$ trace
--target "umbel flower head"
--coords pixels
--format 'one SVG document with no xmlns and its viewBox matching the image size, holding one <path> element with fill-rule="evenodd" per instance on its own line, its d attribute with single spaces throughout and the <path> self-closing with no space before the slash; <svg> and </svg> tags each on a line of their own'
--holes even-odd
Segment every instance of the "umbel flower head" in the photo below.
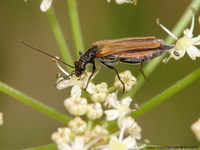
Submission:
<svg viewBox="0 0 200 150">
<path fill-rule="evenodd" d="M 117 92 L 123 89 L 123 86 L 116 76 L 115 82 L 111 90 L 109 90 L 107 83 L 103 82 L 96 85 L 87 81 L 92 73 L 87 72 L 83 73 L 79 78 L 70 74 L 63 69 L 56 61 L 58 67 L 68 78 L 63 78 L 59 77 L 56 88 L 60 90 L 68 87 L 72 87 L 70 96 L 64 100 L 64 105 L 69 114 L 75 118 L 68 122 L 67 126 L 63 128 L 59 128 L 58 131 L 52 134 L 52 139 L 57 145 L 58 150 L 91 150 L 95 149 L 104 150 L 139 150 L 140 148 L 144 148 L 144 146 L 138 146 L 137 140 L 141 140 L 141 129 L 135 120 L 130 116 L 130 112 L 135 111 L 130 108 L 130 104 L 132 101 L 131 97 L 125 97 L 120 101 L 117 97 Z M 119 74 L 124 84 L 126 89 L 125 91 L 131 90 L 132 86 L 136 84 L 136 78 L 132 75 L 130 71 L 125 71 Z M 116 129 L 118 127 L 119 132 L 115 133 L 117 131 L 112 132 L 107 130 L 102 122 L 115 120 L 117 119 Z M 88 85 L 84 93 L 82 95 L 82 88 L 86 87 Z M 85 94 L 89 94 L 86 97 Z M 116 134 L 120 133 L 119 135 Z"/>
<path fill-rule="evenodd" d="M 164 59 L 163 62 L 165 62 L 165 63 L 169 61 L 169 59 L 174 58 L 176 60 L 180 59 L 181 58 L 187 53 L 192 60 L 194 60 L 197 58 L 195 57 L 200 57 L 200 51 L 196 46 L 200 45 L 200 35 L 196 36 L 198 37 L 193 37 L 194 24 L 195 20 L 194 11 L 193 13 L 192 20 L 190 29 L 185 29 L 183 33 L 184 34 L 183 37 L 179 38 L 174 35 L 174 34 L 161 24 L 160 24 L 159 20 L 157 21 L 158 23 L 161 27 L 164 30 L 171 36 L 176 40 L 176 42 L 174 48 L 169 51 L 170 52 L 170 56 L 169 57 Z"/>
</svg>

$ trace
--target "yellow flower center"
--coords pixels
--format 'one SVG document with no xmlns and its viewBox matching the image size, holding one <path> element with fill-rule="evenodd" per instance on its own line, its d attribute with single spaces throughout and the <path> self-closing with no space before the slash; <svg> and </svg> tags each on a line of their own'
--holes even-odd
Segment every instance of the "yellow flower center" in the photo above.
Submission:
<svg viewBox="0 0 200 150">
<path fill-rule="evenodd" d="M 176 44 L 176 48 L 179 50 L 187 50 L 190 46 L 194 45 L 193 44 L 192 40 L 188 37 L 187 36 L 183 36 L 183 37 L 177 40 Z"/>
<path fill-rule="evenodd" d="M 109 150 L 127 150 L 127 148 L 125 144 L 124 144 L 120 141 L 111 141 L 113 142 L 109 144 Z"/>
<path fill-rule="evenodd" d="M 125 114 L 129 113 L 131 111 L 129 107 L 126 105 L 122 105 L 118 108 L 119 116 L 120 117 L 121 117 Z"/>
</svg>

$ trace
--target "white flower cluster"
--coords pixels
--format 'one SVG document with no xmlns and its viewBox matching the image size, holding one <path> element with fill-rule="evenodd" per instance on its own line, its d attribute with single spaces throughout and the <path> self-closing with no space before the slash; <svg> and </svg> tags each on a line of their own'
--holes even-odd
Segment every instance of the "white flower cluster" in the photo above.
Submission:
<svg viewBox="0 0 200 150">
<path fill-rule="evenodd" d="M 75 149 L 84 150 L 92 149 L 111 150 L 122 149 L 127 150 L 131 149 L 132 150 L 137 149 L 144 148 L 145 145 L 139 146 L 137 140 L 141 140 L 141 129 L 135 121 L 130 115 L 131 112 L 136 111 L 129 108 L 132 101 L 130 97 L 123 98 L 122 100 L 118 100 L 117 93 L 119 90 L 123 91 L 123 86 L 117 77 L 115 79 L 114 88 L 117 90 L 114 92 L 109 92 L 107 84 L 103 82 L 97 85 L 90 83 L 88 85 L 86 91 L 89 95 L 87 98 L 82 97 L 82 90 L 87 84 L 89 77 L 92 73 L 84 73 L 79 79 L 75 76 L 69 76 L 69 79 L 59 78 L 57 82 L 57 88 L 60 90 L 68 87 L 72 87 L 70 97 L 64 100 L 64 105 L 67 110 L 70 114 L 74 116 L 74 119 L 69 122 L 67 127 L 59 128 L 58 131 L 52 134 L 52 139 L 57 145 L 59 150 L 77 150 Z M 130 90 L 132 86 L 136 84 L 136 78 L 132 75 L 130 71 L 126 71 L 119 74 L 126 88 L 126 91 Z M 119 135 L 115 134 L 109 133 L 104 126 L 99 123 L 103 122 L 103 118 L 107 120 L 107 122 L 117 120 L 119 131 Z M 65 72 L 66 75 L 70 75 L 69 74 Z"/>
</svg>

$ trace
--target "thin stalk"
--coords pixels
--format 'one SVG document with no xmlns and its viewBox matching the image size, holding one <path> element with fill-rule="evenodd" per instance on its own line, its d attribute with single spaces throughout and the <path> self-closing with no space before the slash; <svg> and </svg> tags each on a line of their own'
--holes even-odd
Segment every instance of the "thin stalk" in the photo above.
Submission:
<svg viewBox="0 0 200 150">
<path fill-rule="evenodd" d="M 71 121 L 71 117 L 60 113 L 55 110 L 52 108 L 40 102 L 35 99 L 30 97 L 19 91 L 15 89 L 0 81 L 0 91 L 18 100 L 23 103 L 27 104 L 27 105 L 32 107 L 33 108 L 34 108 L 47 115 L 62 123 L 66 124 L 70 119 Z"/>
<path fill-rule="evenodd" d="M 132 113 L 132 115 L 134 118 L 139 116 L 143 114 L 156 106 L 162 102 L 166 100 L 170 97 L 178 92 L 193 82 L 200 77 L 200 68 L 197 69 L 185 77 L 181 80 L 164 91 L 148 101 L 140 107 L 137 111 Z"/>
<path fill-rule="evenodd" d="M 72 65 L 73 65 L 73 61 L 72 56 L 69 49 L 67 44 L 66 42 L 60 26 L 59 24 L 54 10 L 53 7 L 47 11 L 47 14 L 49 21 L 51 27 L 55 38 L 57 42 L 58 46 L 64 61 L 69 64 Z M 67 71 L 71 71 L 72 70 L 68 67 L 67 66 Z"/>
<path fill-rule="evenodd" d="M 83 51 L 85 50 L 84 47 L 83 41 L 82 34 L 80 26 L 79 18 L 78 13 L 77 5 L 76 0 L 66 0 L 68 5 L 69 13 L 70 21 L 72 30 L 73 38 L 75 45 L 76 55 L 78 59 L 79 57 L 79 51 Z"/>
<path fill-rule="evenodd" d="M 193 0 L 189 5 L 188 7 L 173 29 L 172 32 L 173 33 L 178 37 L 180 36 L 183 31 L 187 26 L 191 20 L 193 14 L 189 8 L 193 7 L 196 11 L 198 11 L 200 7 L 200 0 Z M 160 63 L 163 59 L 166 56 L 164 55 L 163 55 L 158 58 L 148 63 L 144 68 L 144 72 L 147 77 L 151 77 L 150 76 Z M 134 97 L 136 94 L 140 89 L 145 82 L 145 80 L 141 74 L 140 74 L 137 79 L 138 83 L 131 91 L 123 95 L 123 97 L 130 96 Z M 174 39 L 172 37 L 168 36 L 165 41 L 165 42 L 170 44 L 174 42 Z"/>
</svg>

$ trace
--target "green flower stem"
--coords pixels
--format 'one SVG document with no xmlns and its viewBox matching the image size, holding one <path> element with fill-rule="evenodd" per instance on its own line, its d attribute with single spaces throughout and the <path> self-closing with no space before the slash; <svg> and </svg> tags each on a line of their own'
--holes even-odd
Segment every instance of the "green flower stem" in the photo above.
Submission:
<svg viewBox="0 0 200 150">
<path fill-rule="evenodd" d="M 72 29 L 73 37 L 75 45 L 76 53 L 78 59 L 79 57 L 79 51 L 83 51 L 85 50 L 84 47 L 82 36 L 80 25 L 78 14 L 77 5 L 76 0 L 66 0 L 68 5 L 70 20 L 71 25 Z"/>
<path fill-rule="evenodd" d="M 187 26 L 189 23 L 192 17 L 192 12 L 189 8 L 193 7 L 197 11 L 199 10 L 200 6 L 200 0 L 193 0 L 188 7 L 185 12 L 179 20 L 178 22 L 172 31 L 175 35 L 179 37 L 180 35 Z M 152 73 L 157 67 L 163 59 L 166 56 L 164 55 L 163 55 L 158 58 L 150 62 L 145 66 L 144 70 L 145 76 L 146 74 L 149 78 Z M 130 96 L 134 97 L 136 93 L 137 93 L 144 83 L 145 81 L 144 77 L 140 74 L 137 79 L 137 83 L 139 83 L 130 91 L 123 95 L 123 97 Z M 165 41 L 166 43 L 170 43 L 170 44 L 175 41 L 174 40 L 171 36 L 168 36 Z"/>
<path fill-rule="evenodd" d="M 57 120 L 62 123 L 66 124 L 71 118 L 70 116 L 65 115 L 58 112 L 52 108 L 47 106 L 36 100 L 35 99 L 28 96 L 15 89 L 0 81 L 0 91 L 14 98 L 15 98 L 20 101 L 36 109 L 53 118 Z"/>
<path fill-rule="evenodd" d="M 114 91 L 115 89 L 116 91 L 116 87 L 115 86 L 111 86 L 108 90 L 108 93 L 110 93 Z"/>
<path fill-rule="evenodd" d="M 23 150 L 56 150 L 57 149 L 57 145 L 55 144 L 48 144 L 50 145 L 46 145 L 38 147 L 25 149 Z"/>
<path fill-rule="evenodd" d="M 54 11 L 53 7 L 47 11 L 47 14 L 49 21 L 50 24 L 55 38 L 57 42 L 58 46 L 62 56 L 63 56 L 63 60 L 67 63 L 71 65 L 73 65 L 73 61 L 72 56 L 70 53 L 70 51 L 65 41 L 65 39 L 60 26 L 56 17 L 55 11 Z M 69 67 L 67 67 L 67 71 L 71 71 L 71 68 Z"/>
<path fill-rule="evenodd" d="M 149 110 L 156 106 L 167 99 L 181 90 L 193 82 L 200 77 L 200 68 L 197 69 L 185 77 L 181 80 L 164 91 L 148 101 L 140 107 L 137 111 L 132 113 L 132 115 L 134 118 L 139 116 L 143 114 Z"/>
<path fill-rule="evenodd" d="M 199 68 L 194 71 L 181 80 L 176 83 L 161 93 L 145 103 L 146 104 L 141 105 L 141 107 L 137 110 L 138 111 L 132 112 L 131 116 L 135 118 L 145 113 L 146 112 L 159 104 L 175 94 L 193 82 L 198 78 L 200 77 L 200 68 Z M 106 123 L 105 121 L 104 127 L 108 129 L 108 131 L 113 131 L 117 129 L 117 125 L 116 121 L 107 121 Z"/>
</svg>

